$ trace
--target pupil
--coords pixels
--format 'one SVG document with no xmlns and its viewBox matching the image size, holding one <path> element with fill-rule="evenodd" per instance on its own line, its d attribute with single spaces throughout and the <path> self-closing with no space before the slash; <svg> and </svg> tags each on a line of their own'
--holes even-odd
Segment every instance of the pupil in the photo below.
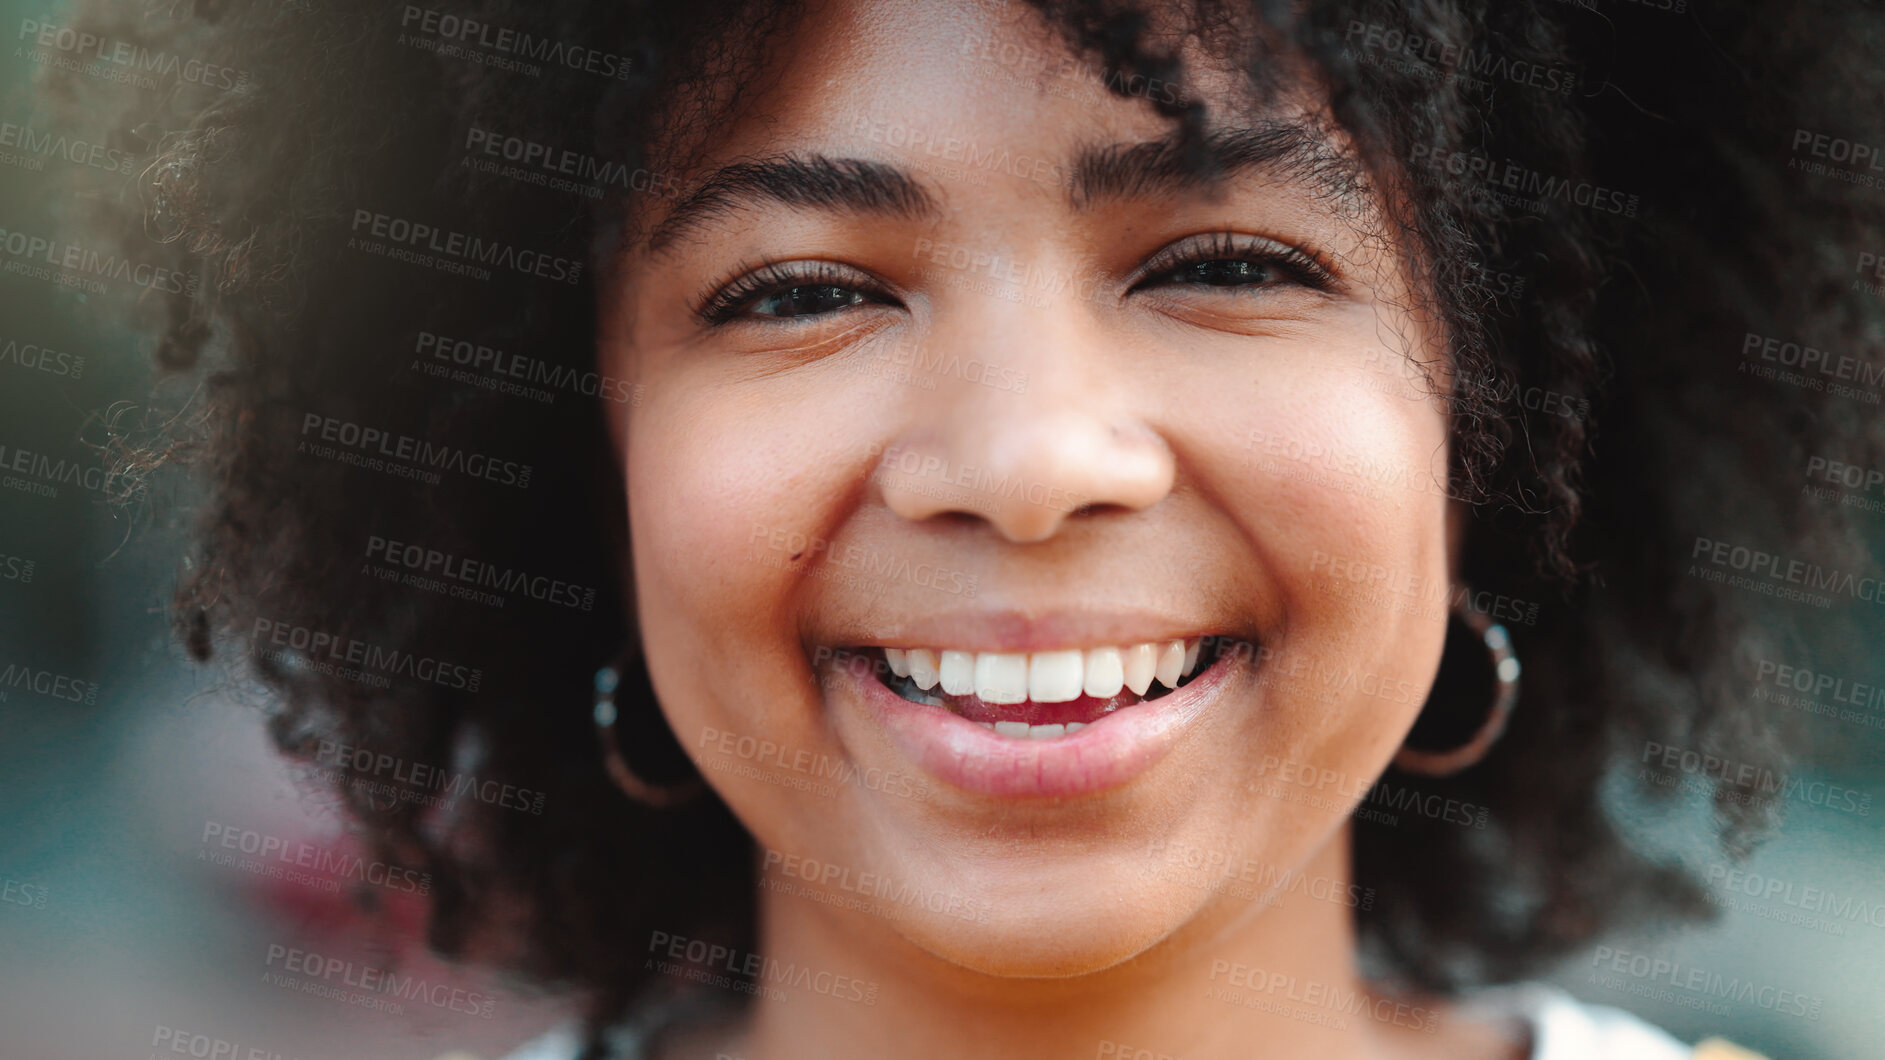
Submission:
<svg viewBox="0 0 1885 1060">
<path fill-rule="evenodd" d="M 1192 282 L 1213 286 L 1231 286 L 1263 283 L 1270 278 L 1267 265 L 1257 262 L 1229 259 L 1219 259 L 1195 264 L 1190 269 Z"/>
</svg>

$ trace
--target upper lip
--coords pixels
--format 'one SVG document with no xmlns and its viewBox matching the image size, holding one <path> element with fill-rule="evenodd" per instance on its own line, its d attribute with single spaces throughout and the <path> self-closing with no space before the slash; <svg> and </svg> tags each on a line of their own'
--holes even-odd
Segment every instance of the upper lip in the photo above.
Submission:
<svg viewBox="0 0 1885 1060">
<path fill-rule="evenodd" d="M 943 648 L 962 651 L 1023 653 L 1168 641 L 1231 633 L 1228 623 L 1157 611 L 1104 611 L 1087 608 L 1059 608 L 1044 610 L 999 609 L 955 610 L 873 622 L 869 631 L 827 630 L 817 641 L 832 646 L 851 647 Z"/>
</svg>

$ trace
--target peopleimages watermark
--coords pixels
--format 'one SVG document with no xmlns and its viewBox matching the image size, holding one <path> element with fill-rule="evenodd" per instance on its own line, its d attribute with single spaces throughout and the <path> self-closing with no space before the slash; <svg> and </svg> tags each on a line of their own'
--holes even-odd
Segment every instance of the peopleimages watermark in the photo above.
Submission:
<svg viewBox="0 0 1885 1060">
<path fill-rule="evenodd" d="M 288 1060 L 288 1054 L 257 1046 L 245 1046 L 234 1040 L 159 1024 L 155 1028 L 149 1048 L 157 1051 L 149 1055 L 151 1060 L 170 1055 L 194 1057 L 198 1060 Z"/>
<path fill-rule="evenodd" d="M 436 471 L 449 471 L 519 489 L 529 488 L 533 466 L 518 461 L 505 460 L 446 444 L 439 444 L 311 411 L 304 413 L 300 430 L 302 441 L 296 451 L 435 484 L 443 480 Z"/>
<path fill-rule="evenodd" d="M 1856 169 L 1885 172 L 1885 148 L 1802 128 L 1796 128 L 1792 136 L 1792 150 L 1795 155 L 1805 154 L 1818 159 L 1823 159 Z"/>
<path fill-rule="evenodd" d="M 1792 157 L 1787 161 L 1787 168 L 1861 187 L 1877 189 L 1885 186 L 1885 177 L 1869 168 L 1879 158 L 1879 152 L 1872 146 L 1805 130 L 1796 130 Z M 1806 148 L 1806 154 L 1813 157 L 1802 157 L 1802 147 Z"/>
<path fill-rule="evenodd" d="M 1185 1060 L 1173 1054 L 1158 1052 L 1109 1039 L 1100 1039 L 1094 1060 Z"/>
<path fill-rule="evenodd" d="M 454 797 L 468 797 L 490 805 L 542 815 L 546 793 L 491 779 L 480 781 L 475 773 L 463 773 L 405 759 L 366 748 L 323 739 L 317 745 L 313 763 L 351 773 L 361 778 L 388 779 L 411 792 L 442 792 Z M 405 802 L 420 800 L 401 796 Z"/>
<path fill-rule="evenodd" d="M 158 76 L 221 91 L 244 91 L 251 80 L 247 71 L 146 47 L 50 22 L 23 18 L 16 41 L 32 41 L 32 49 L 23 53 L 29 61 L 83 72 L 93 76 L 151 90 L 159 87 Z M 88 67 L 78 65 L 82 61 L 94 64 Z"/>
<path fill-rule="evenodd" d="M 1440 822 L 1484 830 L 1488 819 L 1488 808 L 1447 796 L 1425 792 L 1375 776 L 1353 775 L 1323 766 L 1265 754 L 1253 779 L 1246 783 L 1247 790 L 1293 804 L 1306 805 L 1333 813 L 1349 813 L 1354 819 L 1390 825 L 1398 824 L 1398 817 L 1384 811 L 1408 812 Z"/>
<path fill-rule="evenodd" d="M 1777 1014 L 1799 1016 L 1816 1022 L 1822 1014 L 1824 998 L 1721 973 L 1685 962 L 1601 945 L 1594 949 L 1589 983 L 1628 991 L 1648 998 L 1727 1015 L 1727 1009 L 1718 1005 L 1722 999 L 1752 1005 Z"/>
<path fill-rule="evenodd" d="M 13 905 L 37 909 L 45 909 L 49 893 L 47 886 L 28 883 L 8 877 L 0 877 L 0 904 Z"/>
<path fill-rule="evenodd" d="M 1452 80 L 1482 88 L 1490 88 L 1495 80 L 1568 95 L 1580 81 L 1575 70 L 1507 57 L 1486 47 L 1473 48 L 1404 31 L 1396 27 L 1350 19 L 1343 39 L 1346 46 L 1361 48 L 1364 63 L 1382 55 L 1406 61 L 1396 68 L 1409 71 L 1430 73 L 1435 79 Z"/>
<path fill-rule="evenodd" d="M 1868 709 L 1885 705 L 1885 686 L 1850 681 L 1843 677 L 1764 659 L 1757 662 L 1757 680 L 1770 681 L 1777 686 L 1817 696 L 1823 696 L 1835 702 Z"/>
<path fill-rule="evenodd" d="M 942 278 L 946 286 L 1040 308 L 1047 308 L 1053 299 L 1070 292 L 1078 300 L 1096 302 L 1105 300 L 1107 278 L 1097 270 L 1080 274 L 1024 261 L 986 248 L 920 237 L 913 244 L 912 257 L 952 270 Z"/>
<path fill-rule="evenodd" d="M 1757 663 L 1757 683 L 1752 699 L 1873 729 L 1885 729 L 1885 712 L 1876 709 L 1885 706 L 1885 687 L 1763 659 Z"/>
<path fill-rule="evenodd" d="M 42 345 L 8 337 L 0 347 L 0 364 L 11 364 L 20 370 L 31 371 L 77 380 L 82 378 L 86 360 L 83 356 L 53 350 Z"/>
<path fill-rule="evenodd" d="M 478 692 L 482 670 L 425 656 L 287 622 L 257 617 L 250 636 L 251 653 L 294 667 L 387 687 L 384 678 L 400 676 L 461 691 Z M 383 675 L 379 682 L 366 679 Z"/>
<path fill-rule="evenodd" d="M 8 662 L 0 672 L 0 703 L 8 703 L 15 693 L 26 692 L 45 698 L 90 706 L 96 704 L 101 686 L 99 682 L 76 678 L 49 668 L 35 666 L 20 662 Z"/>
<path fill-rule="evenodd" d="M 31 125 L 7 121 L 0 123 L 0 163 L 34 171 L 43 170 L 45 159 L 54 158 L 78 166 L 129 175 L 135 171 L 141 160 L 131 153 L 99 143 L 71 137 L 64 134 L 34 129 Z"/>
<path fill-rule="evenodd" d="M 1146 851 L 1163 866 L 1177 866 L 1202 872 L 1205 876 L 1230 883 L 1230 894 L 1273 906 L 1289 895 L 1305 895 L 1313 899 L 1349 908 L 1372 909 L 1376 898 L 1375 889 L 1344 880 L 1280 868 L 1274 864 L 1243 856 L 1237 850 L 1202 846 L 1159 836 L 1148 843 Z"/>
<path fill-rule="evenodd" d="M 1885 930 L 1885 904 L 1838 893 L 1821 887 L 1800 884 L 1788 879 L 1766 875 L 1723 863 L 1714 863 L 1705 869 L 1705 880 L 1719 890 L 1709 893 L 1710 901 L 1765 919 L 1793 924 L 1835 935 L 1844 935 L 1848 924 L 1863 923 Z M 1761 900 L 1764 906 L 1742 901 L 1743 897 Z M 1777 910 L 1770 907 L 1776 902 L 1786 908 Z"/>
<path fill-rule="evenodd" d="M 494 273 L 487 266 L 555 282 L 575 284 L 580 281 L 584 264 L 580 261 L 411 220 L 363 208 L 354 209 L 347 248 L 488 281 Z"/>
<path fill-rule="evenodd" d="M 511 567 L 501 566 L 412 543 L 370 535 L 365 546 L 369 572 L 384 579 L 457 596 L 472 594 L 479 602 L 502 606 L 505 597 L 491 593 L 480 593 L 468 587 L 475 586 L 587 612 L 593 610 L 597 589 Z M 385 567 L 375 567 L 371 561 L 376 560 Z M 437 582 L 430 586 L 420 582 Z"/>
<path fill-rule="evenodd" d="M 602 198 L 607 188 L 651 194 L 664 198 L 677 198 L 681 190 L 674 176 L 639 168 L 631 170 L 624 163 L 499 132 L 474 125 L 468 128 L 464 145 L 466 165 L 474 170 L 595 199 Z"/>
<path fill-rule="evenodd" d="M 1389 568 L 1372 561 L 1327 553 L 1317 548 L 1312 554 L 1309 572 L 1321 571 L 1327 576 L 1324 586 L 1335 588 L 1336 594 L 1388 606 L 1392 611 L 1419 614 L 1436 614 L 1461 606 L 1505 623 L 1536 625 L 1541 605 L 1488 590 L 1473 590 L 1463 584 L 1454 584 L 1445 579 Z"/>
<path fill-rule="evenodd" d="M 1641 770 L 1638 777 L 1666 787 L 1678 785 L 1714 797 L 1724 797 L 1752 805 L 1774 797 L 1797 800 L 1806 804 L 1861 816 L 1869 816 L 1872 793 L 1823 781 L 1808 781 L 1801 777 L 1778 774 L 1765 766 L 1735 761 L 1708 753 L 1647 740 L 1639 762 L 1655 767 Z M 1697 778 L 1715 781 L 1739 790 L 1722 790 Z M 1680 773 L 1663 773 L 1659 769 Z"/>
<path fill-rule="evenodd" d="M 1808 457 L 1806 468 L 1807 483 L 1802 488 L 1803 495 L 1873 512 L 1885 512 L 1885 470 L 1855 464 L 1821 455 Z M 1882 496 L 1871 496 L 1877 490 Z M 1834 487 L 1844 487 L 1848 493 Z"/>
<path fill-rule="evenodd" d="M 1215 642 L 1223 642 L 1218 657 L 1250 664 L 1255 671 L 1257 689 L 1277 689 L 1318 704 L 1349 706 L 1360 695 L 1402 705 L 1425 703 L 1427 687 L 1418 681 L 1357 666 L 1341 665 L 1327 656 L 1299 649 L 1287 651 L 1234 638 L 1206 636 L 1203 640 L 1207 652 Z"/>
<path fill-rule="evenodd" d="M 889 919 L 898 919 L 910 910 L 921 909 L 959 919 L 986 923 L 992 917 L 986 899 L 928 888 L 877 873 L 856 871 L 847 866 L 768 848 L 762 861 L 760 886 L 842 908 L 866 912 Z"/>
<path fill-rule="evenodd" d="M 755 523 L 748 539 L 749 545 L 763 541 L 767 549 L 776 554 L 769 566 L 783 568 L 809 553 L 814 561 L 823 556 L 824 563 L 812 565 L 813 576 L 842 577 L 843 571 L 857 571 L 879 581 L 903 581 L 913 585 L 971 598 L 978 592 L 978 581 L 975 575 L 925 562 L 912 562 L 909 558 L 854 544 L 837 544 L 819 536 Z M 789 552 L 790 559 L 779 558 Z"/>
<path fill-rule="evenodd" d="M 940 455 L 923 453 L 898 445 L 882 446 L 872 442 L 866 452 L 878 460 L 873 479 L 894 472 L 912 479 L 932 479 L 942 486 L 954 488 L 941 498 L 965 497 L 963 507 L 991 513 L 999 501 L 1019 498 L 1029 503 L 1069 514 L 1092 503 L 1092 496 L 1045 481 L 1007 473 L 997 473 L 979 465 L 955 464 Z M 899 482 L 897 488 L 907 490 L 914 488 L 911 484 Z"/>
<path fill-rule="evenodd" d="M 417 1003 L 450 1012 L 493 1019 L 496 997 L 446 983 L 433 983 L 418 974 L 407 974 L 271 942 L 266 948 L 264 983 L 367 1008 L 402 1014 L 406 1003 Z"/>
<path fill-rule="evenodd" d="M 1881 399 L 1878 389 L 1866 390 L 1859 387 L 1878 388 L 1885 380 L 1885 365 L 1874 365 L 1846 354 L 1835 353 L 1804 344 L 1747 332 L 1743 342 L 1740 372 L 1773 379 L 1806 389 L 1856 399 L 1869 404 L 1879 404 Z M 1849 380 L 1860 386 L 1848 385 Z"/>
<path fill-rule="evenodd" d="M 1726 541 L 1696 536 L 1690 560 L 1700 559 L 1702 564 L 1690 563 L 1689 576 L 1824 608 L 1830 607 L 1833 598 L 1815 593 L 1824 592 L 1885 606 L 1885 583 L 1872 576 L 1864 576 Z"/>
<path fill-rule="evenodd" d="M 934 379 L 938 377 L 952 377 L 1000 391 L 1022 394 L 1026 393 L 1029 380 L 1028 372 L 996 364 L 975 356 L 963 357 L 959 352 L 926 351 L 921 344 L 907 339 L 900 338 L 894 342 L 875 344 L 873 359 L 906 370 L 908 380 L 926 389 L 935 389 Z"/>
<path fill-rule="evenodd" d="M 787 996 L 776 988 L 781 985 L 825 997 L 875 1006 L 879 991 L 879 983 L 815 968 L 752 952 L 743 952 L 725 945 L 656 930 L 651 932 L 644 967 L 691 981 L 784 1001 Z"/>
<path fill-rule="evenodd" d="M 1885 253 L 1873 251 L 1862 251 L 1857 254 L 1855 272 L 1857 276 L 1850 282 L 1850 290 L 1861 291 L 1877 297 L 1885 297 Z M 1869 279 L 1864 277 L 1870 271 Z"/>
<path fill-rule="evenodd" d="M 1388 998 L 1376 998 L 1363 990 L 1223 959 L 1213 959 L 1207 979 L 1213 986 L 1207 989 L 1207 998 L 1280 1015 L 1335 1029 L 1346 1029 L 1348 1018 L 1357 1016 L 1426 1033 L 1436 1032 L 1440 1015 L 1433 1009 Z"/>
<path fill-rule="evenodd" d="M 1356 493 L 1381 501 L 1402 492 L 1471 502 L 1472 498 L 1453 492 L 1446 472 L 1436 475 L 1429 469 L 1420 469 L 1373 458 L 1358 450 L 1339 448 L 1271 431 L 1253 428 L 1245 438 L 1243 448 L 1252 455 L 1245 458 L 1245 466 L 1277 477 L 1297 480 L 1346 493 Z M 1327 472 L 1340 478 L 1332 478 L 1319 472 Z"/>
<path fill-rule="evenodd" d="M 413 364 L 428 375 L 443 376 L 468 385 L 531 398 L 546 404 L 555 402 L 554 390 L 562 390 L 619 404 L 639 404 L 643 385 L 593 371 L 579 372 L 576 368 L 421 329 L 415 336 L 414 354 L 426 359 Z"/>
<path fill-rule="evenodd" d="M 1556 200 L 1601 212 L 1630 217 L 1636 217 L 1640 196 L 1587 181 L 1573 180 L 1537 170 L 1511 159 L 1494 159 L 1478 152 L 1458 151 L 1429 143 L 1415 143 L 1411 149 L 1411 162 L 1424 168 L 1415 176 L 1432 181 L 1443 175 L 1472 179 L 1495 201 L 1540 213 L 1547 201 Z"/>
<path fill-rule="evenodd" d="M 908 150 L 947 163 L 957 163 L 966 168 L 958 172 L 963 176 L 979 176 L 979 172 L 997 172 L 1059 186 L 1063 170 L 1059 163 L 1047 157 L 1013 153 L 1004 148 L 983 148 L 973 139 L 965 139 L 954 136 L 935 136 L 926 128 L 860 114 L 853 117 L 851 132 L 870 141 Z"/>
<path fill-rule="evenodd" d="M 465 57 L 486 65 L 538 75 L 541 69 L 522 63 L 521 59 L 618 80 L 627 80 L 636 66 L 633 58 L 577 43 L 566 42 L 430 8 L 405 5 L 399 26 L 417 39 L 409 41 L 402 34 L 402 42 L 417 45 L 423 40 L 427 50 Z M 450 45 L 454 50 L 448 52 L 442 45 Z"/>
<path fill-rule="evenodd" d="M 333 891 L 345 880 L 421 896 L 430 895 L 431 874 L 300 841 L 288 839 L 207 819 L 200 843 L 198 858 L 220 866 L 233 867 L 269 878 L 275 878 Z M 247 857 L 236 858 L 230 850 Z"/>
<path fill-rule="evenodd" d="M 851 132 L 872 141 L 918 153 L 911 163 L 915 169 L 933 174 L 943 179 L 979 186 L 987 186 L 986 170 L 1012 165 L 1008 153 L 980 149 L 975 141 L 950 136 L 935 137 L 924 127 L 858 114 L 853 119 Z M 1023 170 L 1027 170 L 1032 159 L 1023 155 Z"/>
<path fill-rule="evenodd" d="M 9 257 L 0 271 L 95 293 L 103 293 L 105 281 L 126 282 L 143 289 L 167 294 L 195 294 L 199 283 L 198 275 L 147 263 L 81 245 L 17 230 L 0 228 L 0 247 Z"/>
<path fill-rule="evenodd" d="M 695 748 L 704 760 L 702 767 L 811 791 L 827 798 L 836 793 L 825 780 L 917 801 L 926 801 L 931 792 L 921 779 L 899 771 L 884 770 L 880 767 L 860 768 L 856 763 L 821 752 L 786 747 L 771 740 L 704 726 Z M 821 646 L 817 652 L 829 657 L 833 650 Z M 792 776 L 768 773 L 768 769 L 781 771 Z"/>
<path fill-rule="evenodd" d="M 0 581 L 16 581 L 26 585 L 31 583 L 38 566 L 36 560 L 0 552 Z"/>
<path fill-rule="evenodd" d="M 0 487 L 49 498 L 57 498 L 60 485 L 72 485 L 95 492 L 102 491 L 106 477 L 105 469 L 97 464 L 52 457 L 46 454 L 0 443 Z"/>
</svg>

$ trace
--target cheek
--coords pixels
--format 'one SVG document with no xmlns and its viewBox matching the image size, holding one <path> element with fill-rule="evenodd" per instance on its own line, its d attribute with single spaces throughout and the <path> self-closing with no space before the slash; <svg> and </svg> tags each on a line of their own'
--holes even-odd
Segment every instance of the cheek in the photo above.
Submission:
<svg viewBox="0 0 1885 1060">
<path fill-rule="evenodd" d="M 802 429 L 801 406 L 785 400 L 750 400 L 735 388 L 689 387 L 684 382 L 671 385 L 668 400 L 650 401 L 636 413 L 628 432 L 626 469 L 631 531 L 638 581 L 645 594 L 663 603 L 662 621 L 751 623 L 759 626 L 788 581 L 782 568 L 798 553 L 809 561 L 826 538 L 816 518 L 822 496 L 831 492 L 831 481 L 820 472 L 835 465 L 830 453 L 811 450 L 820 440 Z"/>
<path fill-rule="evenodd" d="M 1386 763 L 1420 709 L 1438 663 L 1451 593 L 1446 545 L 1446 425 L 1440 407 L 1423 393 L 1422 383 L 1383 358 L 1373 364 L 1350 357 L 1303 361 L 1247 398 L 1234 457 L 1219 464 L 1236 471 L 1237 489 L 1225 488 L 1273 580 L 1283 619 L 1271 643 L 1264 683 L 1266 740 L 1254 740 L 1282 768 L 1312 765 L 1362 785 Z"/>
<path fill-rule="evenodd" d="M 628 424 L 625 467 L 638 614 L 643 649 L 663 707 L 681 738 L 705 725 L 794 747 L 814 746 L 820 738 L 808 726 L 809 713 L 790 706 L 812 690 L 810 664 L 798 632 L 804 601 L 797 572 L 825 555 L 842 515 L 845 477 L 862 473 L 841 453 L 867 451 L 827 428 L 834 421 L 815 406 L 816 393 L 783 396 L 775 386 L 758 399 L 759 390 L 663 378 Z"/>
</svg>

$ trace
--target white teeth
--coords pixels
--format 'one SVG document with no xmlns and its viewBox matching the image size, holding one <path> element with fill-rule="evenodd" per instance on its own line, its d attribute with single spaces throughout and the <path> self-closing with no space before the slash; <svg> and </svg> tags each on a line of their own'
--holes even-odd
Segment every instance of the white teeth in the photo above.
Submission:
<svg viewBox="0 0 1885 1060">
<path fill-rule="evenodd" d="M 1102 647 L 1087 651 L 1083 679 L 1083 689 L 1086 695 L 1101 699 L 1109 699 L 1118 695 L 1124 685 L 1124 675 L 1122 659 L 1119 649 L 1112 647 Z"/>
<path fill-rule="evenodd" d="M 1104 700 L 1117 697 L 1124 688 L 1145 697 L 1155 680 L 1170 689 L 1199 668 L 1202 640 L 1172 640 L 1136 644 L 1123 647 L 1102 646 L 1086 649 L 1068 649 L 1031 653 L 884 648 L 884 657 L 893 675 L 908 678 L 924 692 L 940 687 L 940 694 L 959 696 L 974 695 L 991 704 L 1046 703 L 1070 702 L 1084 695 Z"/>
<path fill-rule="evenodd" d="M 909 649 L 906 659 L 909 670 L 908 676 L 922 689 L 927 691 L 937 684 L 939 677 L 937 660 L 934 652 L 929 649 Z"/>
<path fill-rule="evenodd" d="M 1027 687 L 1029 699 L 1035 702 L 1050 703 L 1067 702 L 1081 697 L 1083 686 L 1083 652 L 1078 649 L 1035 653 L 1029 659 Z"/>
<path fill-rule="evenodd" d="M 1028 656 L 1024 654 L 984 652 L 976 655 L 974 678 L 974 694 L 987 704 L 1015 704 L 1026 702 L 1028 698 Z"/>
<path fill-rule="evenodd" d="M 1157 659 L 1153 643 L 1144 643 L 1127 647 L 1123 652 L 1123 677 L 1125 685 L 1137 695 L 1145 695 L 1155 675 Z"/>
<path fill-rule="evenodd" d="M 975 690 L 975 654 L 970 652 L 946 650 L 941 653 L 940 676 L 943 692 L 952 695 L 969 695 Z"/>
<path fill-rule="evenodd" d="M 990 722 L 978 723 L 1002 736 L 1017 739 L 1051 739 L 1071 734 L 1085 727 L 1086 723 L 1079 723 L 1031 725 L 1023 722 L 1011 721 Z"/>
<path fill-rule="evenodd" d="M 1168 688 L 1176 688 L 1180 679 L 1183 675 L 1186 651 L 1183 641 L 1171 641 L 1162 646 L 1155 673 L 1158 680 Z"/>
</svg>

